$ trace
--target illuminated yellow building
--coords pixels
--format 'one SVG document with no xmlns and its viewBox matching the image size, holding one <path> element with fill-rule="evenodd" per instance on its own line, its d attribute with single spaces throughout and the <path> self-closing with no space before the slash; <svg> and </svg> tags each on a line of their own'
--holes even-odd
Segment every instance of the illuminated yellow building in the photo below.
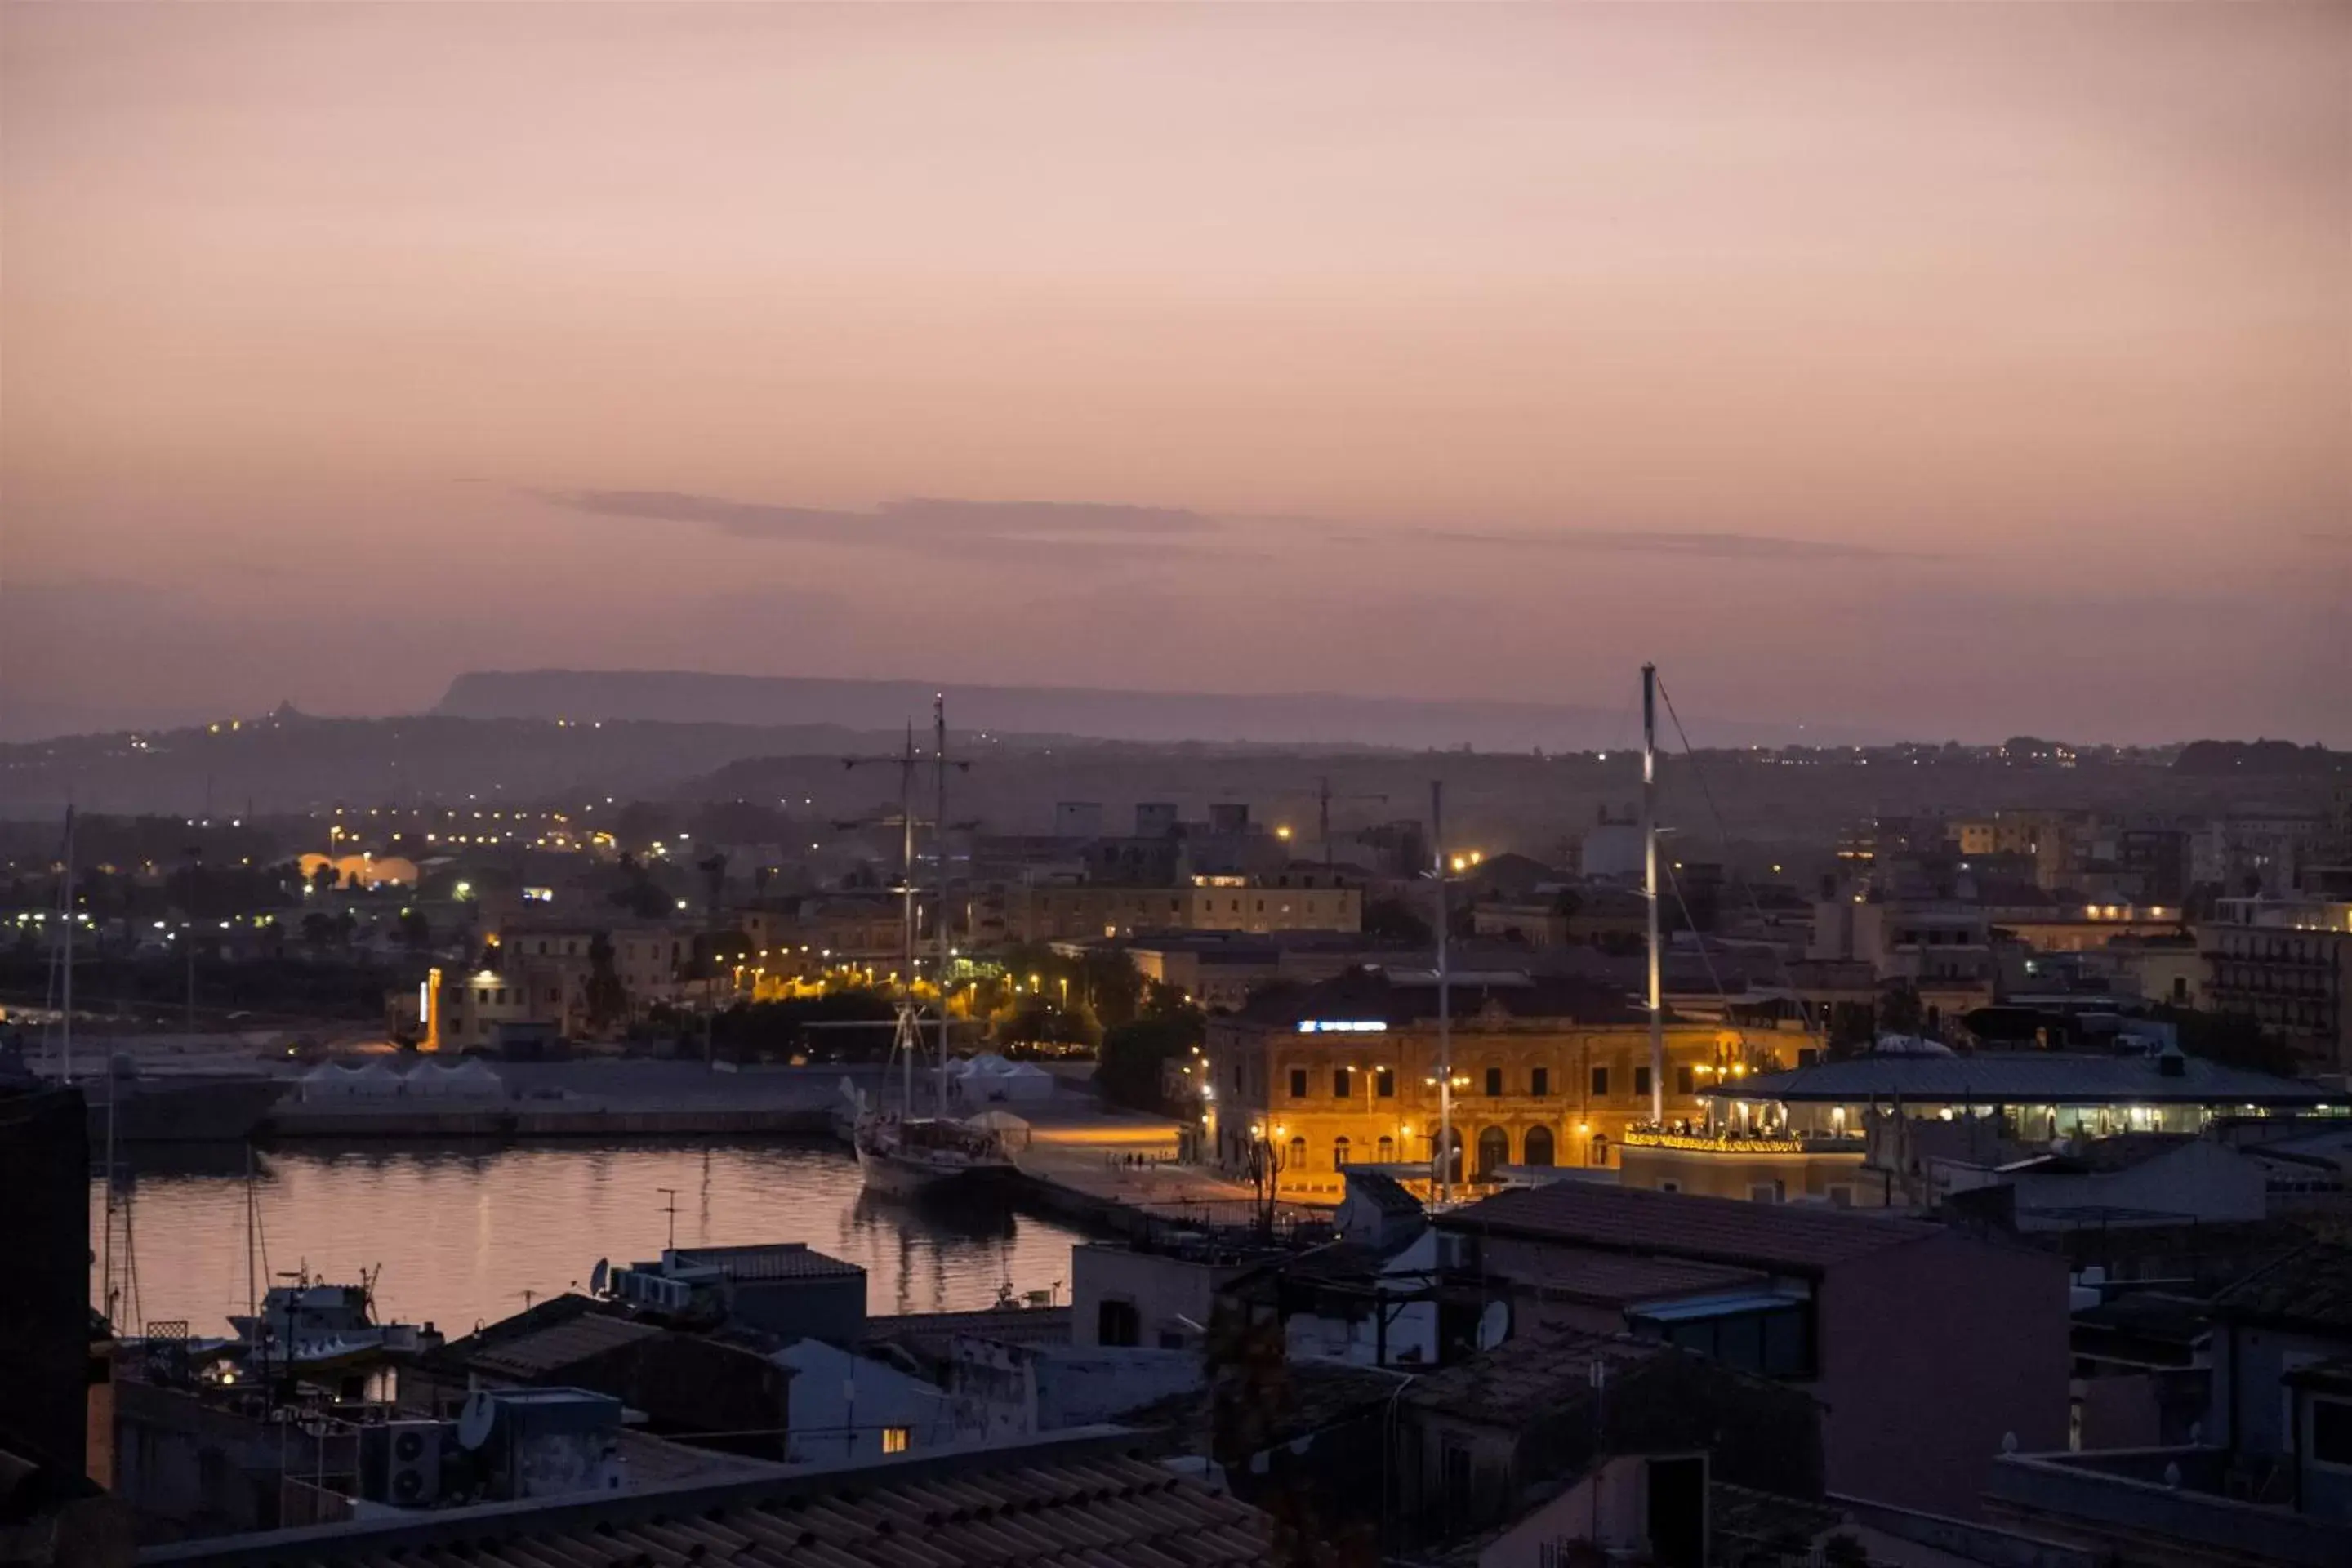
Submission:
<svg viewBox="0 0 2352 1568">
<path fill-rule="evenodd" d="M 1337 1196 L 1349 1163 L 1433 1163 L 1442 1119 L 1436 985 L 1433 973 L 1364 969 L 1300 991 L 1265 994 L 1236 1015 L 1211 1018 L 1207 1048 L 1204 1145 L 1223 1168 L 1245 1173 L 1255 1144 L 1269 1147 L 1281 1163 L 1280 1189 L 1297 1197 Z M 1511 973 L 1456 974 L 1451 984 L 1454 1138 L 1463 1175 L 1474 1180 L 1504 1165 L 1614 1167 L 1628 1131 L 1652 1121 L 1648 1026 L 1642 1010 L 1615 987 Z M 1704 1117 L 1704 1090 L 1775 1065 L 1790 1065 L 1808 1036 L 1702 1026 L 1671 1018 L 1665 1030 L 1664 1121 L 1670 1125 Z"/>
</svg>

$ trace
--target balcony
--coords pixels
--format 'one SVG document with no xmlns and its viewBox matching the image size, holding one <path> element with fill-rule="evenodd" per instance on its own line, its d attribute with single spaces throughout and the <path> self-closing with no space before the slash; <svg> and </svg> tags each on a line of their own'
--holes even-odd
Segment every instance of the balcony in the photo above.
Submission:
<svg viewBox="0 0 2352 1568">
<path fill-rule="evenodd" d="M 1729 1133 L 1684 1132 L 1638 1128 L 1627 1130 L 1620 1145 L 1736 1156 L 1849 1154 L 1858 1158 L 1866 1152 L 1865 1140 L 1857 1136 L 1819 1136 L 1794 1134 L 1747 1135 Z"/>
</svg>

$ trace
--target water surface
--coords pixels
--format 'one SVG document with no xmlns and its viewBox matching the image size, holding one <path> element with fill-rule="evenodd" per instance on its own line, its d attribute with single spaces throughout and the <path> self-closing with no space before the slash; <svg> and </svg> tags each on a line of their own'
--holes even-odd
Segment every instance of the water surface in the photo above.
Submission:
<svg viewBox="0 0 2352 1568">
<path fill-rule="evenodd" d="M 1071 1246 L 1085 1237 L 1069 1226 L 1019 1213 L 992 1193 L 912 1205 L 866 1196 L 850 1154 L 834 1143 L 633 1144 L 555 1143 L 455 1151 L 440 1146 L 299 1147 L 258 1153 L 251 1190 L 264 1277 L 301 1268 L 341 1281 L 379 1266 L 378 1317 L 434 1323 L 454 1336 L 567 1289 L 584 1289 L 595 1261 L 656 1258 L 673 1230 L 677 1246 L 798 1241 L 866 1268 L 870 1314 L 973 1309 L 991 1305 L 1007 1282 L 1017 1291 L 1053 1289 L 1066 1301 Z M 194 1334 L 226 1333 L 226 1314 L 245 1311 L 248 1292 L 247 1187 L 242 1150 L 142 1152 L 131 1184 L 131 1287 L 118 1215 L 114 1245 L 126 1324 L 184 1318 Z M 92 1184 L 92 1249 L 105 1234 L 102 1188 Z M 94 1258 L 92 1300 L 99 1300 L 100 1261 Z"/>
</svg>

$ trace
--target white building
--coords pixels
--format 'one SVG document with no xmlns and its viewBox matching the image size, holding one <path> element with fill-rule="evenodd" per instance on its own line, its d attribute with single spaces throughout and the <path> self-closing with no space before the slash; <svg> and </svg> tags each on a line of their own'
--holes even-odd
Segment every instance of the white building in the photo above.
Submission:
<svg viewBox="0 0 2352 1568">
<path fill-rule="evenodd" d="M 789 1459 L 795 1463 L 861 1462 L 954 1442 L 957 1435 L 952 1406 L 944 1390 L 882 1362 L 857 1355 L 821 1341 L 803 1339 L 773 1353 L 771 1359 L 793 1372 L 789 1391 Z"/>
</svg>

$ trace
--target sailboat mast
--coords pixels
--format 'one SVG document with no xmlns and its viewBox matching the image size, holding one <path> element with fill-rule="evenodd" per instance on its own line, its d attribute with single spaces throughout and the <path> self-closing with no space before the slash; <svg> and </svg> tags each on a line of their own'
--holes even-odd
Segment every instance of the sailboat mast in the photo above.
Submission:
<svg viewBox="0 0 2352 1568">
<path fill-rule="evenodd" d="M 1450 979 L 1448 943 L 1447 863 L 1442 828 L 1442 781 L 1431 782 L 1431 817 L 1435 879 L 1435 959 L 1438 1013 L 1438 1077 L 1440 1090 L 1441 1125 L 1437 1157 L 1441 1202 L 1451 1203 L 1455 1165 L 1452 1113 L 1454 1069 L 1451 1058 Z"/>
<path fill-rule="evenodd" d="M 75 809 L 68 804 L 66 814 L 63 882 L 61 899 L 63 922 L 61 990 L 61 1079 L 68 1084 L 74 1082 L 72 1049 L 75 915 L 74 901 L 75 867 Z"/>
<path fill-rule="evenodd" d="M 112 1250 L 115 1225 L 115 1114 L 119 1083 L 110 1084 L 106 1124 L 104 1210 L 105 1233 L 101 1251 L 101 1305 L 110 1325 L 114 1324 Z"/>
<path fill-rule="evenodd" d="M 913 984 L 917 931 L 915 884 L 915 820 L 913 815 L 913 789 L 917 761 L 912 726 L 908 721 L 901 773 L 902 862 L 902 967 L 898 1033 L 902 1058 L 902 1115 L 913 1118 L 913 1056 L 919 1047 L 914 1017 Z"/>
<path fill-rule="evenodd" d="M 262 1298 L 257 1280 L 257 1220 L 253 1145 L 248 1140 L 246 1149 L 246 1190 L 248 1293 L 248 1318 L 253 1351 L 260 1353 L 263 1366 L 263 1386 L 268 1386 L 264 1326 L 260 1320 L 259 1309 Z"/>
<path fill-rule="evenodd" d="M 934 700 L 935 793 L 934 846 L 938 862 L 935 984 L 938 989 L 938 1047 L 936 1088 L 939 1115 L 947 1114 L 948 995 L 950 968 L 949 858 L 947 840 L 948 736 L 942 692 Z"/>
<path fill-rule="evenodd" d="M 1649 1018 L 1649 1047 L 1651 1119 L 1654 1125 L 1664 1124 L 1664 1053 L 1658 847 L 1655 805 L 1655 718 L 1656 672 L 1654 663 L 1643 664 L 1642 692 L 1643 731 L 1642 819 L 1644 851 L 1647 940 L 1646 1002 Z"/>
</svg>

